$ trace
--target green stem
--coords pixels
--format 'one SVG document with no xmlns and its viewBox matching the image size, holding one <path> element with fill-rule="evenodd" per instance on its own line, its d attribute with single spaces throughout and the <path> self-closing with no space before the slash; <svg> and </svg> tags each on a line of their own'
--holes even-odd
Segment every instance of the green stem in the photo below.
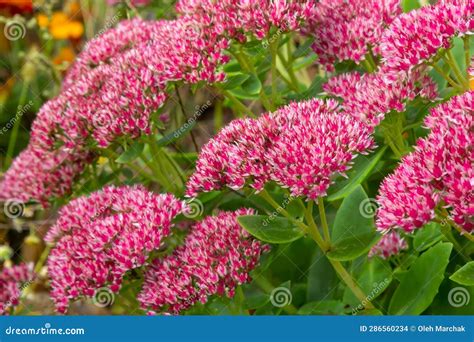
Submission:
<svg viewBox="0 0 474 342">
<path fill-rule="evenodd" d="M 236 58 L 243 68 L 246 71 L 252 74 L 257 78 L 258 78 L 258 74 L 255 68 L 250 60 L 246 55 L 244 51 L 232 51 L 231 49 L 231 52 Z M 259 94 L 259 96 L 265 109 L 269 111 L 273 111 L 274 109 L 272 107 L 271 102 L 267 95 L 265 93 L 263 85 L 262 88 Z M 246 113 L 251 116 L 254 117 L 252 112 L 252 114 Z"/>
<path fill-rule="evenodd" d="M 184 177 L 181 171 L 176 168 L 175 165 L 169 165 L 169 157 L 164 149 L 156 145 L 153 135 L 149 135 L 147 138 L 150 149 L 151 154 L 150 165 L 160 180 L 160 184 L 165 187 L 165 191 L 171 191 L 175 193 L 180 193 L 184 187 Z M 175 181 L 179 181 L 178 185 Z"/>
<path fill-rule="evenodd" d="M 443 60 L 450 66 L 456 77 L 459 82 L 464 86 L 466 90 L 469 89 L 469 84 L 468 80 L 464 77 L 458 65 L 454 56 L 453 55 L 451 50 L 448 50 L 447 54 L 443 57 Z"/>
<path fill-rule="evenodd" d="M 447 74 L 435 63 L 433 63 L 432 66 L 438 74 L 440 74 L 452 87 L 457 89 L 458 91 L 463 92 L 463 90 L 462 86 L 459 85 Z"/>
<path fill-rule="evenodd" d="M 342 264 L 338 261 L 328 258 L 333 267 L 340 277 L 351 290 L 361 303 L 365 303 L 365 309 L 374 309 L 374 307 L 368 298 L 355 282 L 352 277 L 347 271 Z"/>
<path fill-rule="evenodd" d="M 325 241 L 324 241 L 314 220 L 312 214 L 312 201 L 309 202 L 307 210 L 304 211 L 305 217 L 308 224 L 308 226 L 307 231 L 322 251 L 326 254 L 330 247 L 329 243 Z"/>
<path fill-rule="evenodd" d="M 232 102 L 237 108 L 237 109 L 251 117 L 254 118 L 256 117 L 250 109 L 248 108 L 241 102 L 229 92 L 225 90 L 221 90 L 222 94 Z M 240 113 L 236 112 L 239 117 L 243 117 Z"/>
<path fill-rule="evenodd" d="M 263 198 L 279 212 L 280 212 L 286 217 L 299 226 L 302 231 L 310 235 L 325 255 L 330 247 L 330 241 L 324 241 L 312 216 L 312 206 L 308 204 L 308 209 L 304 211 L 304 213 L 308 226 L 298 221 L 293 219 L 291 215 L 278 204 L 265 189 L 260 192 L 260 196 Z M 340 262 L 328 258 L 336 271 L 344 282 L 352 291 L 359 300 L 366 303 L 365 307 L 369 309 L 374 309 L 368 298 L 358 286 L 352 278 L 352 276 L 348 273 Z"/>
<path fill-rule="evenodd" d="M 125 164 L 146 179 L 153 181 L 158 181 L 154 176 L 144 171 L 144 169 L 132 163 Z M 102 149 L 98 152 L 102 155 L 106 156 L 109 160 L 110 163 L 113 164 L 115 160 L 119 157 L 119 155 L 113 151 L 106 149 Z"/>
<path fill-rule="evenodd" d="M 463 37 L 464 49 L 464 53 L 466 70 L 468 70 L 470 66 L 471 61 L 470 56 L 470 37 L 471 36 L 467 35 Z"/>
<path fill-rule="evenodd" d="M 51 249 L 51 246 L 47 245 L 40 256 L 34 268 L 34 273 L 39 274 L 45 263 L 48 257 L 49 253 Z"/>
<path fill-rule="evenodd" d="M 285 80 L 291 87 L 291 88 L 297 92 L 299 91 L 297 79 L 292 67 L 291 66 L 291 61 L 286 61 L 286 60 L 281 51 L 278 51 L 278 56 L 286 70 L 290 78 L 290 81 Z M 288 46 L 290 46 L 289 44 L 288 42 Z"/>
<path fill-rule="evenodd" d="M 18 102 L 17 111 L 15 114 L 15 120 L 9 140 L 8 147 L 6 155 L 6 160 L 5 164 L 6 168 L 11 164 L 13 157 L 18 136 L 19 129 L 21 125 L 22 115 L 19 115 L 20 111 L 22 110 L 27 98 L 29 86 L 29 82 L 24 81 L 22 85 L 19 101 Z"/>
<path fill-rule="evenodd" d="M 320 217 L 323 229 L 323 233 L 326 241 L 328 242 L 331 240 L 330 237 L 329 227 L 328 226 L 326 216 L 324 204 L 324 200 L 320 197 L 318 197 L 318 205 Z"/>
<path fill-rule="evenodd" d="M 278 102 L 277 81 L 278 77 L 277 76 L 277 58 L 279 47 L 279 40 L 278 38 L 269 44 L 271 55 L 271 81 L 272 97 L 271 95 L 272 101 L 272 106 L 271 111 L 275 110 Z"/>
</svg>

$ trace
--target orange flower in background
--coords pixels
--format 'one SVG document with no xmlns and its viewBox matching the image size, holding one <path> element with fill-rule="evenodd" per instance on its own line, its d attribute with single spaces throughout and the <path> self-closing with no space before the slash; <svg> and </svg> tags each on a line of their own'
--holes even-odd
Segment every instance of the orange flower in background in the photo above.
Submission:
<svg viewBox="0 0 474 342">
<path fill-rule="evenodd" d="M 47 28 L 52 36 L 56 39 L 76 39 L 80 38 L 83 34 L 84 30 L 83 24 L 79 21 L 70 19 L 64 12 L 54 12 L 51 18 L 49 18 L 43 14 L 38 14 L 37 19 L 38 25 L 43 28 Z"/>
<path fill-rule="evenodd" d="M 53 59 L 53 63 L 56 65 L 60 65 L 64 62 L 66 62 L 70 63 L 74 60 L 75 56 L 75 54 L 72 48 L 68 47 L 64 47 L 60 49 L 60 50 Z"/>
</svg>

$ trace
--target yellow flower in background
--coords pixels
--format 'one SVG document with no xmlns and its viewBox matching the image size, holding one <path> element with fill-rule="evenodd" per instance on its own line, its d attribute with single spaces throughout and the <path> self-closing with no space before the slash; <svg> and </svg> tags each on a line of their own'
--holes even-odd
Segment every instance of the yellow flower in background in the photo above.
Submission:
<svg viewBox="0 0 474 342">
<path fill-rule="evenodd" d="M 49 31 L 53 38 L 60 40 L 61 39 L 77 39 L 81 37 L 84 33 L 84 29 L 83 24 L 79 21 L 70 19 L 64 12 L 54 12 L 50 20 L 46 15 L 42 14 L 37 15 L 37 21 L 39 26 L 43 28 L 48 28 Z"/>
</svg>

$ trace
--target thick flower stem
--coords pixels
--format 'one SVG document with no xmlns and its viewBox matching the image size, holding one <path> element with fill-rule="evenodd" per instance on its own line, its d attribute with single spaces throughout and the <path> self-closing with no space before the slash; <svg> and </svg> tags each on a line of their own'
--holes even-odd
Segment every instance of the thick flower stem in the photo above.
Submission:
<svg viewBox="0 0 474 342">
<path fill-rule="evenodd" d="M 367 309 L 374 309 L 374 307 L 371 303 L 368 298 L 355 282 L 352 277 L 349 273 L 339 261 L 331 260 L 333 259 L 328 258 L 331 264 L 340 277 L 351 290 L 361 303 L 364 303 L 364 307 Z"/>
<path fill-rule="evenodd" d="M 275 41 L 274 41 L 269 44 L 271 55 L 271 81 L 272 97 L 271 95 L 272 101 L 272 106 L 271 110 L 273 111 L 275 110 L 278 103 L 277 80 L 278 79 L 277 72 L 277 58 L 279 47 L 279 39 L 275 39 Z"/>
<path fill-rule="evenodd" d="M 454 88 L 461 92 L 463 92 L 463 87 L 458 84 L 448 75 L 435 63 L 433 63 L 432 66 L 438 74 L 439 74 Z"/>
<path fill-rule="evenodd" d="M 325 255 L 330 250 L 330 241 L 324 241 L 312 216 L 312 204 L 309 204 L 304 213 L 307 225 L 295 219 L 273 199 L 265 189 L 260 192 L 260 196 L 264 199 L 281 214 L 289 219 L 313 239 Z M 328 259 L 342 280 L 351 290 L 354 294 L 361 302 L 366 303 L 365 306 L 368 309 L 374 309 L 368 298 L 358 286 L 352 278 L 352 276 L 348 273 L 340 262 L 328 258 Z M 327 226 L 326 217 L 324 213 L 324 219 L 322 218 L 323 225 L 326 225 L 327 233 L 329 236 L 329 230 Z"/>
<path fill-rule="evenodd" d="M 127 163 L 126 165 L 143 177 L 151 181 L 158 181 L 154 176 L 148 173 L 142 168 L 132 163 Z M 106 149 L 101 149 L 99 153 L 103 155 L 109 159 L 111 164 L 119 157 L 119 155 L 113 151 Z"/>
<path fill-rule="evenodd" d="M 445 56 L 444 55 L 443 59 L 450 67 L 457 79 L 460 83 L 463 88 L 463 90 L 465 90 L 469 89 L 469 83 L 465 77 L 463 75 L 454 57 L 451 50 L 449 50 Z"/>
<path fill-rule="evenodd" d="M 470 53 L 470 35 L 467 35 L 463 37 L 464 49 L 464 53 L 466 70 L 468 70 L 471 62 Z"/>
<path fill-rule="evenodd" d="M 244 113 L 253 118 L 255 118 L 256 117 L 250 109 L 245 106 L 245 105 L 229 92 L 225 90 L 221 90 L 223 96 L 224 96 L 227 98 L 236 106 L 237 110 L 238 110 Z M 241 115 L 238 114 L 240 113 L 237 113 L 239 117 L 244 117 Z"/>
<path fill-rule="evenodd" d="M 324 204 L 324 200 L 320 197 L 318 199 L 318 205 L 321 222 L 323 229 L 323 233 L 326 241 L 330 242 L 330 238 L 329 225 L 328 227 L 326 216 Z"/>
</svg>

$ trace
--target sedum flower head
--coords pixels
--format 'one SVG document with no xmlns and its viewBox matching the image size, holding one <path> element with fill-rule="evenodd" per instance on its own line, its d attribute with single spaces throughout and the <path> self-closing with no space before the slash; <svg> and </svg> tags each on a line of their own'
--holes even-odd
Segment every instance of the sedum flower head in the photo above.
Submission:
<svg viewBox="0 0 474 342">
<path fill-rule="evenodd" d="M 47 265 L 51 281 L 51 295 L 58 311 L 64 313 L 67 309 L 70 301 L 83 297 L 92 297 L 99 288 L 107 287 L 113 292 L 118 292 L 124 276 L 128 271 L 143 265 L 152 251 L 161 247 L 164 238 L 170 234 L 173 219 L 184 210 L 184 204 L 172 195 L 157 195 L 140 187 L 106 187 L 102 191 L 94 193 L 88 197 L 81 197 L 72 201 L 60 210 L 58 221 L 47 234 L 46 241 L 56 244 L 50 254 Z"/>
<path fill-rule="evenodd" d="M 398 254 L 402 251 L 408 249 L 408 245 L 406 241 L 402 238 L 398 232 L 394 231 L 392 232 L 388 232 L 382 236 L 382 237 L 375 246 L 372 247 L 369 253 L 369 257 L 379 256 L 385 259 L 390 258 L 390 257 Z"/>
<path fill-rule="evenodd" d="M 183 246 L 179 247 L 169 256 L 162 259 L 156 259 L 147 271 L 143 288 L 138 298 L 143 308 L 158 312 L 177 314 L 199 302 L 206 303 L 211 295 L 221 295 L 233 296 L 236 286 L 250 281 L 249 272 L 255 268 L 262 253 L 268 248 L 250 236 L 237 222 L 237 216 L 254 214 L 252 210 L 241 209 L 234 212 L 220 212 L 215 216 L 211 216 L 194 225 Z"/>
<path fill-rule="evenodd" d="M 0 315 L 8 314 L 11 309 L 17 305 L 20 297 L 23 284 L 32 281 L 34 276 L 32 268 L 32 264 L 21 264 L 11 267 L 4 267 L 0 272 Z"/>
<path fill-rule="evenodd" d="M 380 54 L 380 39 L 385 29 L 401 12 L 400 1 L 396 0 L 323 0 L 318 2 L 312 16 L 308 18 L 309 22 L 306 33 L 314 37 L 313 49 L 319 57 L 319 61 L 330 71 L 334 70 L 333 63 L 352 60 L 358 63 L 364 60 L 366 54 L 373 52 L 376 54 Z"/>
<path fill-rule="evenodd" d="M 377 215 L 377 227 L 382 230 L 399 227 L 407 231 L 411 231 L 422 226 L 435 217 L 435 209 L 439 206 L 449 211 L 449 216 L 456 223 L 468 231 L 472 231 L 474 227 L 473 217 L 474 209 L 472 198 L 474 182 L 473 165 L 474 156 L 472 148 L 474 141 L 473 126 L 474 92 L 470 91 L 436 107 L 425 120 L 425 124 L 431 131 L 427 137 L 419 140 L 416 146 L 415 151 L 404 157 L 395 172 L 387 177 L 382 184 L 379 191 L 378 201 L 380 205 Z"/>
<path fill-rule="evenodd" d="M 452 38 L 468 34 L 472 34 L 474 27 L 473 15 L 474 11 L 474 0 L 440 0 L 437 4 L 422 7 L 422 8 L 399 15 L 381 37 L 381 44 L 380 48 L 384 63 L 395 74 L 408 72 L 421 64 L 432 60 L 441 48 L 449 48 Z"/>
<path fill-rule="evenodd" d="M 266 182 L 272 180 L 291 191 L 293 196 L 305 196 L 312 199 L 324 195 L 337 174 L 342 174 L 350 168 L 353 159 L 360 153 L 365 153 L 374 147 L 370 128 L 349 114 L 340 111 L 337 102 L 331 101 L 312 100 L 288 105 L 271 114 L 267 114 L 258 119 L 246 119 L 234 121 L 207 144 L 203 148 L 196 165 L 196 170 L 187 183 L 187 196 L 195 196 L 198 192 L 216 190 L 227 186 L 233 189 L 239 189 L 248 184 L 257 190 L 261 190 Z"/>
</svg>

